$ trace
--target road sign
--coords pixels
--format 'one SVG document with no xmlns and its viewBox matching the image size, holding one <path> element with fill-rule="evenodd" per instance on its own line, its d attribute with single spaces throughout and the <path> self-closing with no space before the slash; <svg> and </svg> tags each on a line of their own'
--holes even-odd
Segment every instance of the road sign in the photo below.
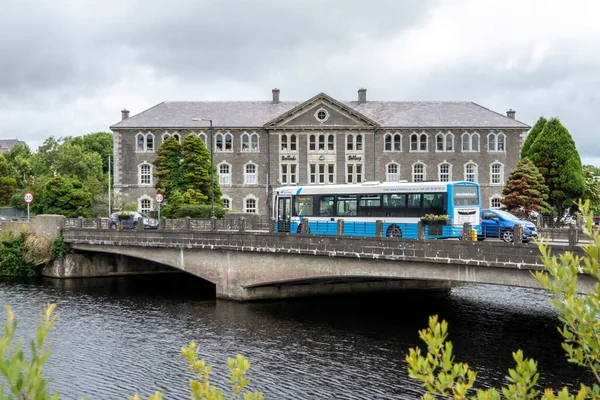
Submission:
<svg viewBox="0 0 600 400">
<path fill-rule="evenodd" d="M 159 194 L 156 194 L 155 198 L 156 202 L 160 204 L 164 201 L 164 197 L 163 194 L 157 193 Z"/>
<path fill-rule="evenodd" d="M 28 204 L 32 203 L 34 199 L 34 197 L 32 193 L 31 192 L 27 192 L 24 196 L 24 201 Z"/>
</svg>

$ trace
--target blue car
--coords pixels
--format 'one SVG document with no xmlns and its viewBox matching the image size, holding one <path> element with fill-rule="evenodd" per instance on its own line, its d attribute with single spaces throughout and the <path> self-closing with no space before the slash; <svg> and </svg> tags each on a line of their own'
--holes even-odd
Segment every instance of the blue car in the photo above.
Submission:
<svg viewBox="0 0 600 400">
<path fill-rule="evenodd" d="M 505 211 L 497 210 L 482 210 L 481 221 L 481 236 L 478 236 L 478 240 L 483 240 L 489 237 L 496 237 L 501 239 L 505 242 L 514 242 L 514 229 L 516 225 L 520 224 L 523 228 L 522 242 L 527 243 L 538 235 L 536 226 L 532 222 L 521 219 Z"/>
</svg>

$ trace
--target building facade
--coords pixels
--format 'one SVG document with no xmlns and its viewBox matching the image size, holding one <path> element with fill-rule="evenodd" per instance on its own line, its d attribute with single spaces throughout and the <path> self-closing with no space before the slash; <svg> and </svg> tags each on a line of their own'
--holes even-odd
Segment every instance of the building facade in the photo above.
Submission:
<svg viewBox="0 0 600 400">
<path fill-rule="evenodd" d="M 233 210 L 266 214 L 270 211 L 270 194 L 275 187 L 289 185 L 319 185 L 353 183 L 368 181 L 439 181 L 462 180 L 478 182 L 481 186 L 483 207 L 499 208 L 502 189 L 508 176 L 519 160 L 522 138 L 531 127 L 516 120 L 512 109 L 503 115 L 471 102 L 395 102 L 367 101 L 365 89 L 359 89 L 357 101 L 339 101 L 323 93 L 303 102 L 284 102 L 279 100 L 280 91 L 274 88 L 272 101 L 164 102 L 131 117 L 128 110 L 122 110 L 122 120 L 111 127 L 114 134 L 114 190 L 117 197 L 124 201 L 136 200 L 139 210 L 156 210 L 153 161 L 160 146 L 168 136 L 183 137 L 190 134 L 198 135 L 208 147 L 213 145 L 213 160 L 226 207 Z M 208 119 L 212 120 L 213 132 L 211 136 Z"/>
</svg>

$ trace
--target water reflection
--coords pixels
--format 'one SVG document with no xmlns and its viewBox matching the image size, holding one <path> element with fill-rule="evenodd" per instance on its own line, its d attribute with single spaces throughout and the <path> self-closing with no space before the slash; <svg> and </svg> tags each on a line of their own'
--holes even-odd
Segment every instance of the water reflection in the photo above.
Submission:
<svg viewBox="0 0 600 400">
<path fill-rule="evenodd" d="M 53 353 L 47 365 L 47 374 L 54 377 L 53 386 L 66 398 L 88 396 L 95 399 L 125 398 L 136 392 L 146 396 L 156 390 L 166 392 L 166 398 L 188 398 L 188 374 L 179 348 L 193 339 L 200 344 L 202 354 L 215 366 L 212 375 L 215 382 L 225 382 L 228 375 L 225 359 L 241 352 L 251 361 L 252 388 L 263 391 L 268 399 L 417 399 L 422 391 L 417 383 L 407 378 L 405 356 L 410 347 L 421 345 L 417 331 L 426 327 L 429 315 L 436 314 L 450 322 L 450 339 L 454 343 L 457 360 L 464 361 L 479 372 L 479 382 L 482 387 L 503 384 L 508 368 L 513 366 L 511 352 L 521 347 L 527 356 L 538 360 L 542 386 L 560 387 L 567 383 L 592 378 L 564 360 L 556 327 L 558 321 L 543 291 L 487 286 L 463 286 L 446 293 L 413 292 L 315 298 L 249 303 L 214 301 L 214 286 L 184 274 L 169 275 L 95 279 L 24 281 L 0 281 L 0 296 L 4 302 L 12 304 L 19 317 L 21 334 L 31 334 L 44 303 L 57 302 L 60 316 L 52 333 Z"/>
</svg>

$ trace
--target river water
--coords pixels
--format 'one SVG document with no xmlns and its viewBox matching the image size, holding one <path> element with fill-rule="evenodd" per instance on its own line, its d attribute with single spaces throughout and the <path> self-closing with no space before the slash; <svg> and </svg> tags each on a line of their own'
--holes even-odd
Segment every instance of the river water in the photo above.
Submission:
<svg viewBox="0 0 600 400">
<path fill-rule="evenodd" d="M 449 339 L 453 342 L 457 361 L 463 361 L 478 372 L 478 388 L 505 385 L 508 368 L 514 365 L 511 352 L 521 348 L 527 357 L 536 358 L 541 375 L 539 387 L 578 387 L 578 381 L 592 382 L 592 378 L 581 368 L 566 362 L 556 327 L 559 323 L 545 292 L 528 289 L 479 285 L 460 286 L 447 293 L 410 292 L 379 295 L 361 295 L 247 303 L 214 301 L 214 287 L 184 274 L 95 279 L 22 281 L 0 280 L 0 301 L 12 306 L 19 320 L 19 334 L 31 338 L 44 304 L 55 302 L 60 315 L 51 333 L 52 354 L 45 367 L 45 375 L 53 377 L 51 387 L 61 393 L 61 398 L 124 399 L 137 392 L 145 398 L 156 390 L 165 392 L 165 399 L 189 399 L 188 381 L 192 377 L 180 352 L 181 347 L 193 340 L 199 345 L 201 353 L 213 367 L 212 382 L 224 388 L 228 379 L 226 359 L 241 353 L 250 360 L 251 389 L 262 391 L 267 399 L 414 399 L 423 391 L 417 382 L 408 378 L 405 357 L 409 348 L 419 345 L 418 330 L 426 327 L 429 315 L 436 314 L 449 322 Z"/>
</svg>

